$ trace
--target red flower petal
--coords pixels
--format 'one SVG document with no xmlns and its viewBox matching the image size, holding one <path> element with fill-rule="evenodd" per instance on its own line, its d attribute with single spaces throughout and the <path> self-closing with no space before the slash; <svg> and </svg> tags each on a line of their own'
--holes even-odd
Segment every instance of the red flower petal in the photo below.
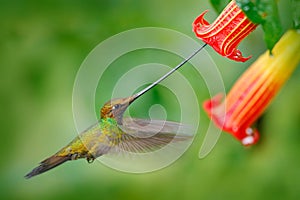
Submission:
<svg viewBox="0 0 300 200">
<path fill-rule="evenodd" d="M 244 62 L 248 60 L 251 56 L 247 57 L 243 57 L 241 52 L 237 48 L 238 44 L 249 34 L 257 27 L 257 24 L 252 23 L 246 16 L 242 11 L 236 4 L 235 1 L 231 1 L 226 7 L 213 24 L 209 24 L 204 18 L 204 15 L 209 11 L 205 11 L 193 22 L 193 30 L 198 37 L 211 46 L 220 54 L 233 60 L 238 61 Z"/>
</svg>

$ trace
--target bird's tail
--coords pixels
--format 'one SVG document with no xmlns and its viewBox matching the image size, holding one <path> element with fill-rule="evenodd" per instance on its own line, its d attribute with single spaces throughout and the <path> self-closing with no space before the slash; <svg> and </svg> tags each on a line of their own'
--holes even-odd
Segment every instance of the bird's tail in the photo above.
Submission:
<svg viewBox="0 0 300 200">
<path fill-rule="evenodd" d="M 45 172 L 59 165 L 60 165 L 65 162 L 72 159 L 71 156 L 72 155 L 61 156 L 57 156 L 56 154 L 42 161 L 38 167 L 34 168 L 31 172 L 26 175 L 25 174 L 25 178 L 29 179 L 30 178 L 37 175 Z"/>
</svg>

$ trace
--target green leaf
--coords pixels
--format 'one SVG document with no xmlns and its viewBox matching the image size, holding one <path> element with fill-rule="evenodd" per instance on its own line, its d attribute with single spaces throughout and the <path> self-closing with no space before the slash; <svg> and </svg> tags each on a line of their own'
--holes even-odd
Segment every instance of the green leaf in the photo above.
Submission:
<svg viewBox="0 0 300 200">
<path fill-rule="evenodd" d="M 282 35 L 282 28 L 279 17 L 277 5 L 276 0 L 236 0 L 237 5 L 240 7 L 250 20 L 254 23 L 261 24 L 263 28 L 264 32 L 264 39 L 266 43 L 268 49 L 271 51 L 275 45 Z"/>
<path fill-rule="evenodd" d="M 231 0 L 210 0 L 210 2 L 214 8 L 218 13 L 221 13 L 222 11 L 230 1 Z"/>
<path fill-rule="evenodd" d="M 292 0 L 292 6 L 293 12 L 292 10 L 293 18 L 293 28 L 298 29 L 300 29 L 300 0 Z"/>
<path fill-rule="evenodd" d="M 248 0 L 236 0 L 236 3 L 242 10 L 250 20 L 254 23 L 258 24 L 262 24 L 264 20 L 262 16 L 258 13 L 260 13 L 257 6 L 252 1 Z"/>
</svg>

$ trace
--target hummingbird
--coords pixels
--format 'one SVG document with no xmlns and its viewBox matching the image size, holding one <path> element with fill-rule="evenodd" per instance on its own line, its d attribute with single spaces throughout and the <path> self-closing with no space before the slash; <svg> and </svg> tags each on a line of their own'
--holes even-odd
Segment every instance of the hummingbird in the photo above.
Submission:
<svg viewBox="0 0 300 200">
<path fill-rule="evenodd" d="M 189 140 L 193 137 L 188 134 L 176 134 L 179 129 L 184 130 L 190 129 L 184 124 L 175 122 L 159 120 L 153 120 L 130 118 L 124 118 L 123 115 L 127 108 L 137 99 L 177 70 L 187 62 L 207 45 L 205 44 L 178 65 L 156 81 L 141 91 L 131 96 L 124 98 L 119 98 L 110 100 L 104 104 L 100 111 L 100 118 L 98 122 L 82 132 L 69 143 L 53 155 L 40 162 L 41 163 L 24 177 L 28 179 L 54 168 L 66 162 L 83 158 L 87 160 L 88 163 L 92 163 L 97 158 L 108 153 L 124 151 L 138 153 L 153 151 L 162 147 L 170 143 Z"/>
</svg>

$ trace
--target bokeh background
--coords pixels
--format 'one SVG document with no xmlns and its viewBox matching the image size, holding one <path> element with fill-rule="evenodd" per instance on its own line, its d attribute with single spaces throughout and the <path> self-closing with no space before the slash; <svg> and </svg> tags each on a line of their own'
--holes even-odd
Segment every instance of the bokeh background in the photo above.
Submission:
<svg viewBox="0 0 300 200">
<path fill-rule="evenodd" d="M 209 121 L 202 110 L 199 131 L 193 143 L 186 153 L 171 166 L 155 172 L 144 174 L 131 174 L 119 172 L 98 163 L 88 164 L 83 160 L 67 163 L 56 169 L 40 176 L 27 180 L 22 177 L 46 157 L 55 152 L 77 135 L 72 112 L 72 91 L 76 73 L 86 56 L 97 44 L 111 36 L 129 29 L 148 26 L 170 28 L 195 38 L 191 26 L 193 21 L 203 10 L 208 9 L 207 19 L 212 22 L 217 15 L 207 0 L 164 0 L 142 0 L 56 1 L 46 0 L 16 1 L 0 0 L 0 108 L 1 142 L 0 189 L 1 199 L 156 199 L 300 199 L 300 193 L 300 133 L 300 93 L 300 72 L 298 68 L 258 123 L 262 136 L 260 143 L 250 148 L 244 148 L 228 134 L 223 133 L 213 151 L 202 160 L 198 159 L 198 152 L 204 137 L 203 132 Z M 218 55 L 209 48 L 206 48 L 218 66 L 223 78 L 227 92 L 239 76 L 266 48 L 263 42 L 262 31 L 260 27 L 239 45 L 244 55 L 253 55 L 253 59 L 245 63 L 236 63 Z M 154 103 L 161 103 L 172 109 L 177 108 L 177 102 L 169 98 L 168 91 L 161 87 L 157 87 L 133 106 L 132 113 L 138 117 L 148 117 L 147 108 Z M 116 69 L 108 70 L 101 84 L 108 88 L 96 94 L 95 113 L 109 97 L 110 89 L 115 80 L 110 78 L 121 76 L 123 71 Z M 194 70 L 188 67 L 181 69 L 181 73 L 189 78 L 193 87 L 201 91 L 197 96 L 200 103 L 209 97 L 200 75 L 194 75 Z M 279 6 L 284 30 L 291 26 L 290 17 L 290 4 L 282 0 Z M 156 58 L 152 56 L 154 62 L 165 62 L 173 67 L 180 59 L 167 55 Z M 144 59 L 137 55 L 124 58 L 123 62 L 129 65 L 132 59 Z M 176 120 L 176 114 L 171 113 L 168 118 Z"/>
</svg>

